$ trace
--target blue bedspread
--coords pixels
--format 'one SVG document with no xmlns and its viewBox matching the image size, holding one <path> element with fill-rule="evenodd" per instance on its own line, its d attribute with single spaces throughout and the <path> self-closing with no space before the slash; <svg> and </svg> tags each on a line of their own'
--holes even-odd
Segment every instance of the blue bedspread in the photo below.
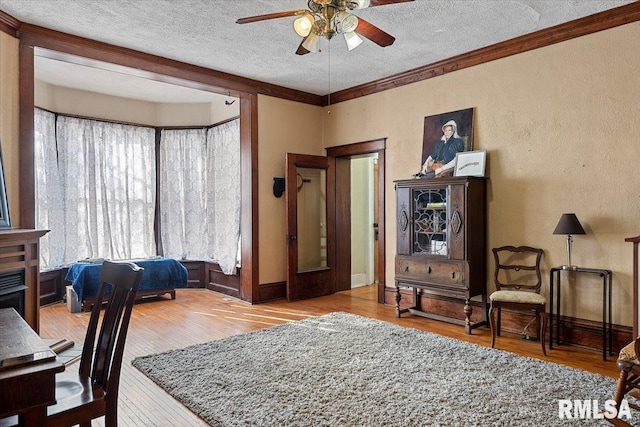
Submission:
<svg viewBox="0 0 640 427">
<path fill-rule="evenodd" d="M 142 260 L 131 260 L 136 264 L 144 269 L 143 275 L 140 283 L 139 290 L 150 290 L 159 289 L 182 288 L 187 287 L 187 270 L 181 263 L 173 259 L 165 258 L 160 259 Z M 66 276 L 65 280 L 70 281 L 80 301 L 96 295 L 99 282 L 99 278 L 102 264 L 76 263 L 71 265 Z"/>
</svg>

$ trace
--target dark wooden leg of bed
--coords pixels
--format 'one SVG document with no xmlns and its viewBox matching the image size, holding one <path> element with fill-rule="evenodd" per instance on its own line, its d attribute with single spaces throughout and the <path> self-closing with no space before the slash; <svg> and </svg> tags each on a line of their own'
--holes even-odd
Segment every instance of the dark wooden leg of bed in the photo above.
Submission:
<svg viewBox="0 0 640 427">
<path fill-rule="evenodd" d="M 160 297 L 166 294 L 169 294 L 171 299 L 174 300 L 176 299 L 176 294 L 175 289 L 165 289 L 163 290 L 139 290 L 136 296 L 136 301 L 138 301 L 145 297 L 151 296 Z M 94 301 L 95 300 L 91 299 L 82 301 L 82 311 L 87 312 L 91 311 Z"/>
</svg>

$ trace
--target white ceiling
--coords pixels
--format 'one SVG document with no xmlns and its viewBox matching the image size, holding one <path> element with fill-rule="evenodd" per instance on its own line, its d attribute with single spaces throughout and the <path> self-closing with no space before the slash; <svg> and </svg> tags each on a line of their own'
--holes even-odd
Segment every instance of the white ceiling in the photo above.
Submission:
<svg viewBox="0 0 640 427">
<path fill-rule="evenodd" d="M 294 54 L 301 40 L 292 29 L 293 16 L 241 25 L 234 23 L 238 18 L 276 12 L 306 8 L 306 0 L 0 0 L 0 10 L 23 22 L 281 86 L 320 95 L 345 89 L 429 64 L 522 35 L 633 2 L 634 0 L 421 0 L 356 10 L 355 14 L 396 37 L 394 45 L 382 48 L 367 40 L 355 50 L 348 52 L 341 36 L 335 37 L 330 44 L 325 42 L 323 52 L 299 56 Z M 46 58 L 37 58 L 36 63 L 36 78 L 57 85 L 158 102 L 209 102 L 212 95 L 138 78 L 132 82 L 125 73 L 114 76 L 103 70 L 64 63 Z"/>
</svg>

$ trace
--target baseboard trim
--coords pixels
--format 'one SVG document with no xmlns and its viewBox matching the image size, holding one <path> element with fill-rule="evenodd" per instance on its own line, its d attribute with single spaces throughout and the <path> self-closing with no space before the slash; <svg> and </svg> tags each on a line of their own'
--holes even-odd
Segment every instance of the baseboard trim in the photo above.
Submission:
<svg viewBox="0 0 640 427">
<path fill-rule="evenodd" d="M 602 323 L 585 319 L 562 316 L 561 320 L 566 326 L 562 327 L 560 339 L 563 345 L 572 345 L 595 350 L 602 351 Z M 463 316 L 464 302 L 454 298 L 431 295 L 422 295 L 421 303 L 424 311 L 431 312 L 435 314 L 458 317 Z M 502 310 L 502 331 L 517 334 L 522 334 L 525 328 L 533 317 L 521 312 Z M 620 349 L 633 340 L 632 326 L 612 325 L 613 352 L 618 353 Z M 412 290 L 401 289 L 401 307 L 408 307 L 413 305 Z M 471 304 L 473 308 L 472 321 L 478 321 L 482 315 L 482 302 L 473 300 Z M 395 288 L 386 287 L 385 294 L 384 304 L 395 306 Z M 538 330 L 533 324 L 527 330 L 534 340 L 539 338 L 534 333 Z M 549 330 L 546 334 L 549 339 Z"/>
<path fill-rule="evenodd" d="M 270 301 L 282 299 L 286 299 L 286 281 L 276 282 L 263 284 L 259 284 L 258 293 L 258 303 L 262 303 Z"/>
</svg>

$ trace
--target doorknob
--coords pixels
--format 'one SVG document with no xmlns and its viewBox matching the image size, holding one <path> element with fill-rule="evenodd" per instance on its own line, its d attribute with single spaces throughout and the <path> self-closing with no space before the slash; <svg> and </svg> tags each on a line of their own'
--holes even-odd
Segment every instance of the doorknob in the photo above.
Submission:
<svg viewBox="0 0 640 427">
<path fill-rule="evenodd" d="M 296 235 L 292 235 L 289 237 L 290 241 L 294 241 L 297 240 L 297 236 Z"/>
</svg>

